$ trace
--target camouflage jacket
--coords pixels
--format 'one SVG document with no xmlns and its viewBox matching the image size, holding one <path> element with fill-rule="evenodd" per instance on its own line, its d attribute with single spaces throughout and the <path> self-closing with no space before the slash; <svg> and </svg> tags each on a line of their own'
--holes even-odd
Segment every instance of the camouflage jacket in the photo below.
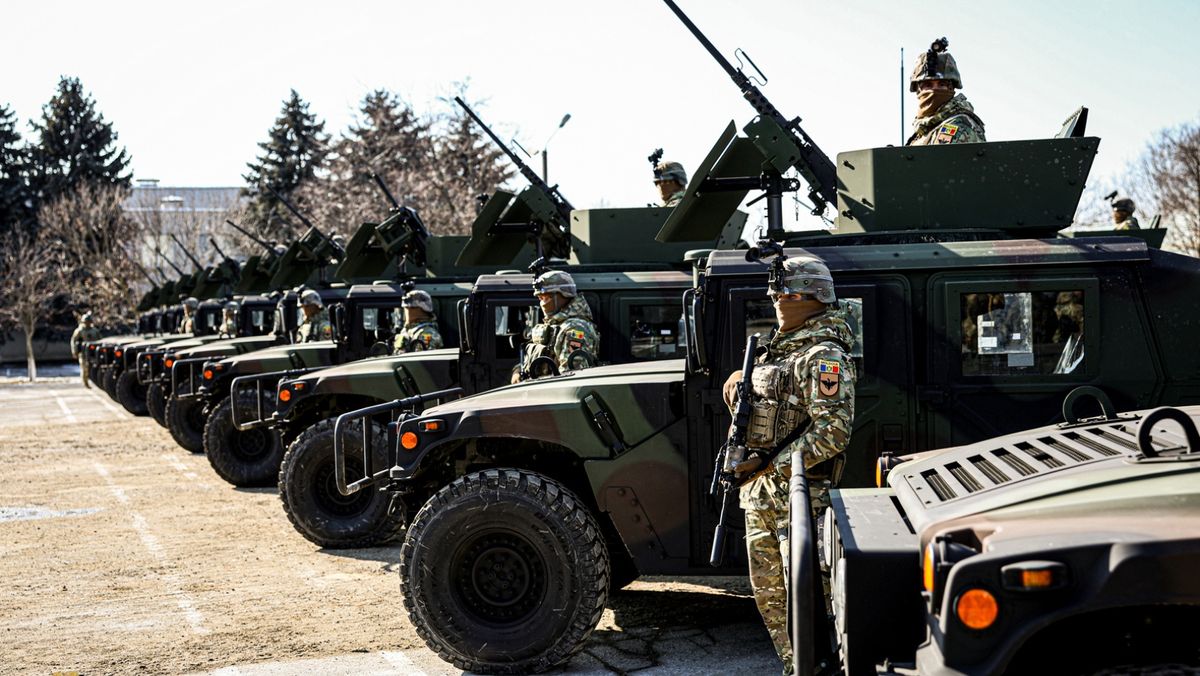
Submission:
<svg viewBox="0 0 1200 676">
<path fill-rule="evenodd" d="M 682 189 L 672 194 L 663 204 L 664 207 L 675 207 L 681 202 L 686 192 L 687 191 Z"/>
<path fill-rule="evenodd" d="M 80 324 L 74 331 L 70 340 L 70 345 L 73 358 L 78 359 L 81 355 L 84 343 L 94 341 L 101 338 L 101 333 L 99 329 L 93 326 L 89 327 Z"/>
<path fill-rule="evenodd" d="M 851 307 L 844 302 L 811 319 L 798 329 L 785 334 L 774 334 L 756 365 L 775 364 L 785 366 L 791 373 L 792 395 L 807 417 L 800 424 L 806 427 L 799 437 L 780 452 L 766 471 L 742 487 L 740 497 L 741 507 L 755 509 L 774 504 L 787 504 L 788 485 L 791 472 L 791 455 L 794 450 L 803 449 L 806 470 L 833 458 L 846 449 L 852 430 L 856 373 L 854 362 L 846 350 L 855 342 L 850 317 Z"/>
<path fill-rule="evenodd" d="M 439 349 L 445 346 L 435 317 L 427 320 L 404 325 L 401 330 L 394 338 L 393 354 Z"/>
<path fill-rule="evenodd" d="M 298 328 L 297 337 L 297 342 L 301 343 L 332 339 L 332 327 L 327 309 L 323 308 L 310 318 L 306 319 L 302 325 Z"/>
<path fill-rule="evenodd" d="M 1131 215 L 1120 223 L 1114 225 L 1114 230 L 1140 230 L 1140 225 L 1136 217 Z"/>
<path fill-rule="evenodd" d="M 237 325 L 235 320 L 227 319 L 222 322 L 219 336 L 231 338 L 237 336 Z"/>
<path fill-rule="evenodd" d="M 188 333 L 186 334 L 194 333 L 194 316 L 190 316 L 183 319 L 180 325 L 179 333 Z"/>
<path fill-rule="evenodd" d="M 972 104 L 961 93 L 956 95 L 930 116 L 913 119 L 913 132 L 905 145 L 934 145 L 958 143 L 974 143 L 986 141 L 983 121 L 975 114 Z"/>
<path fill-rule="evenodd" d="M 533 361 L 540 356 L 548 356 L 554 359 L 560 371 L 567 370 L 567 357 L 576 350 L 583 350 L 598 358 L 600 335 L 595 325 L 590 307 L 582 296 L 576 296 L 568 305 L 533 327 L 530 333 L 530 342 L 523 347 L 522 358 L 519 368 L 521 372 L 527 372 Z"/>
</svg>

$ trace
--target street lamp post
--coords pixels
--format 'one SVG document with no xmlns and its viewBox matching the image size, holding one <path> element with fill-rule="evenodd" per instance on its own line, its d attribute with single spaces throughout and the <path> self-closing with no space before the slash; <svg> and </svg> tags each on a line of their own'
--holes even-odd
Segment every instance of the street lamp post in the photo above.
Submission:
<svg viewBox="0 0 1200 676">
<path fill-rule="evenodd" d="M 548 183 L 548 156 L 547 151 L 549 143 L 561 128 L 571 119 L 571 115 L 567 112 L 563 117 L 560 123 L 544 143 L 541 151 L 542 159 L 542 177 L 543 181 Z"/>
</svg>

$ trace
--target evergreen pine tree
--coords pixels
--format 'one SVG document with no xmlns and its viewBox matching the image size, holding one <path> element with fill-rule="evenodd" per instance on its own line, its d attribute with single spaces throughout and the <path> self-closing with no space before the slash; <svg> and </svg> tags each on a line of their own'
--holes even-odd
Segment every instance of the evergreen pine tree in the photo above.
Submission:
<svg viewBox="0 0 1200 676">
<path fill-rule="evenodd" d="M 361 222 L 376 222 L 382 219 L 390 206 L 374 184 L 371 173 L 378 173 L 397 199 L 413 206 L 415 185 L 428 170 L 433 150 L 429 122 L 418 117 L 409 104 L 387 90 L 374 90 L 364 97 L 356 120 L 342 137 L 332 145 L 325 172 L 316 181 L 310 182 L 300 191 L 301 197 L 321 223 L 348 236 Z"/>
<path fill-rule="evenodd" d="M 130 160 L 124 148 L 117 148 L 117 133 L 96 109 L 94 100 L 85 92 L 79 78 L 61 77 L 55 96 L 43 107 L 41 120 L 30 123 L 38 140 L 30 148 L 31 165 L 30 184 L 36 204 L 48 203 L 83 184 L 128 186 L 132 177 L 127 171 Z"/>
<path fill-rule="evenodd" d="M 15 113 L 8 106 L 0 105 L 0 235 L 19 227 L 23 227 L 28 224 L 32 211 L 27 180 L 27 151 L 21 144 L 21 136 L 17 130 Z"/>
<path fill-rule="evenodd" d="M 247 164 L 250 171 L 242 176 L 248 184 L 243 192 L 251 198 L 246 217 L 247 225 L 283 240 L 291 240 L 286 227 L 276 219 L 271 218 L 272 212 L 287 213 L 286 208 L 267 190 L 268 186 L 290 201 L 301 185 L 314 179 L 327 154 L 328 137 L 324 132 L 324 123 L 309 111 L 309 104 L 301 99 L 296 90 L 291 90 L 289 98 L 285 101 L 281 113 L 268 133 L 268 140 L 258 144 L 262 152 L 255 161 Z"/>
</svg>

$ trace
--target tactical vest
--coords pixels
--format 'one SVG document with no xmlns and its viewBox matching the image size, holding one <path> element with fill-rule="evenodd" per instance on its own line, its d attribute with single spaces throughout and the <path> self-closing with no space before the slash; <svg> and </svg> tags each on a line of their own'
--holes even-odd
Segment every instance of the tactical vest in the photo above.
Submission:
<svg viewBox="0 0 1200 676">
<path fill-rule="evenodd" d="M 809 421 L 805 399 L 801 396 L 806 383 L 796 375 L 796 364 L 806 364 L 814 354 L 826 349 L 827 344 L 834 344 L 849 352 L 838 339 L 825 338 L 801 350 L 794 351 L 778 361 L 755 366 L 751 379 L 753 398 L 747 432 L 747 445 L 752 449 L 767 450 L 774 448 L 796 430 L 806 426 Z"/>
</svg>

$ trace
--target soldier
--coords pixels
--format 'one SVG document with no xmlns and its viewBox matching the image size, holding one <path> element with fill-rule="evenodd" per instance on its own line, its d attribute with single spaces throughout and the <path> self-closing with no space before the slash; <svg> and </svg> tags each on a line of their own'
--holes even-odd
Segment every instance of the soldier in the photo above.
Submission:
<svg viewBox="0 0 1200 676">
<path fill-rule="evenodd" d="M 587 301 L 578 295 L 575 282 L 568 273 L 560 271 L 547 271 L 535 279 L 533 286 L 534 294 L 538 299 L 544 320 L 530 329 L 530 342 L 523 346 L 520 363 L 513 369 L 512 383 L 536 377 L 533 371 L 534 361 L 540 357 L 548 357 L 553 360 L 560 372 L 584 367 L 594 362 L 598 354 L 600 337 Z M 571 357 L 580 357 L 582 352 L 582 366 Z"/>
<path fill-rule="evenodd" d="M 237 315 L 240 307 L 237 301 L 231 300 L 224 304 L 223 309 L 223 319 L 220 331 L 220 336 L 227 338 L 237 337 L 238 333 Z"/>
<path fill-rule="evenodd" d="M 1113 211 L 1113 220 L 1116 230 L 1139 230 L 1140 226 L 1137 219 L 1133 215 L 1136 209 L 1134 201 L 1129 197 L 1121 196 L 1113 200 L 1111 204 Z"/>
<path fill-rule="evenodd" d="M 672 161 L 662 161 L 654 166 L 654 182 L 659 191 L 663 207 L 674 207 L 682 200 L 688 180 L 686 172 L 680 163 Z"/>
<path fill-rule="evenodd" d="M 444 346 L 430 294 L 423 290 L 414 289 L 407 292 L 401 302 L 404 318 L 404 325 L 396 335 L 394 341 L 393 354 L 439 349 Z"/>
<path fill-rule="evenodd" d="M 744 471 L 756 473 L 740 487 L 740 503 L 745 512 L 746 538 L 751 582 L 759 610 L 787 674 L 791 672 L 792 656 L 787 627 L 788 512 L 792 449 L 803 450 L 814 515 L 828 505 L 828 491 L 839 480 L 853 421 L 855 367 L 850 355 L 855 339 L 850 304 L 837 302 L 830 272 L 824 262 L 814 256 L 797 256 L 784 261 L 780 273 L 772 277 L 768 292 L 774 304 L 778 327 L 769 339 L 765 352 L 758 357 L 752 378 L 754 399 L 747 438 L 749 452 Z M 740 372 L 732 374 L 723 387 L 725 402 L 733 409 Z"/>
<path fill-rule="evenodd" d="M 955 89 L 962 89 L 962 81 L 953 56 L 946 52 L 949 43 L 944 37 L 932 43 L 930 50 L 921 54 L 910 78 L 910 92 L 917 92 L 918 104 L 917 112 L 913 122 L 913 131 L 905 145 L 931 145 L 982 142 L 986 141 L 983 122 L 964 95 L 954 93 Z"/>
<path fill-rule="evenodd" d="M 189 297 L 184 300 L 182 304 L 184 312 L 184 316 L 180 328 L 180 333 L 194 333 L 194 328 L 195 314 L 199 305 L 199 300 L 193 297 Z"/>
<path fill-rule="evenodd" d="M 305 318 L 297 333 L 297 342 L 311 342 L 323 340 L 328 340 L 332 338 L 332 327 L 327 310 L 319 294 L 315 290 L 309 289 L 301 294 L 300 303 Z"/>
<path fill-rule="evenodd" d="M 82 381 L 85 386 L 90 389 L 90 384 L 88 374 L 89 370 L 86 351 L 84 347 L 86 343 L 101 339 L 100 330 L 93 325 L 93 316 L 89 311 L 81 316 L 79 324 L 72 334 L 70 341 L 72 356 L 79 362 Z"/>
</svg>

